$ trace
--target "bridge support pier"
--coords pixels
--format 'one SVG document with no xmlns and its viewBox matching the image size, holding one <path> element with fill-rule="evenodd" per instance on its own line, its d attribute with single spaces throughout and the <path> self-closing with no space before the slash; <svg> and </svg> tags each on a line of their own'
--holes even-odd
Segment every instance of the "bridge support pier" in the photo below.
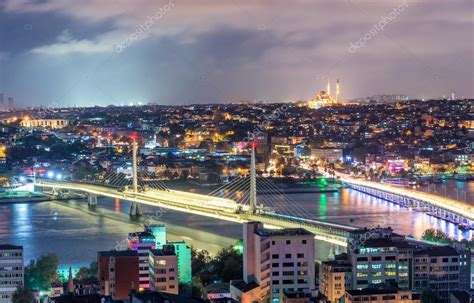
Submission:
<svg viewBox="0 0 474 303">
<path fill-rule="evenodd" d="M 97 195 L 93 194 L 88 194 L 87 198 L 88 202 L 88 205 L 91 206 L 96 206 L 98 204 L 97 201 Z"/>
<path fill-rule="evenodd" d="M 132 202 L 131 206 L 130 207 L 129 215 L 133 217 L 137 217 L 142 215 L 140 204 L 136 202 Z"/>
</svg>

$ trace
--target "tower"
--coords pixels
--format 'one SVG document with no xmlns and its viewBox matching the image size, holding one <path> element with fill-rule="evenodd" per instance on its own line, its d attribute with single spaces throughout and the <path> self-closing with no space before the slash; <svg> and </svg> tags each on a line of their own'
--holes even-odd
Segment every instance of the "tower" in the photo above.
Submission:
<svg viewBox="0 0 474 303">
<path fill-rule="evenodd" d="M 339 102 L 340 94 L 340 86 L 339 79 L 337 79 L 336 86 L 336 101 Z"/>
<path fill-rule="evenodd" d="M 329 78 L 327 82 L 327 86 L 326 93 L 329 95 L 331 95 L 330 89 L 330 85 Z"/>
<path fill-rule="evenodd" d="M 14 102 L 13 97 L 9 97 L 8 100 L 8 110 L 13 111 L 14 109 Z"/>
<path fill-rule="evenodd" d="M 0 111 L 3 111 L 4 109 L 4 104 L 3 93 L 0 93 Z"/>
</svg>

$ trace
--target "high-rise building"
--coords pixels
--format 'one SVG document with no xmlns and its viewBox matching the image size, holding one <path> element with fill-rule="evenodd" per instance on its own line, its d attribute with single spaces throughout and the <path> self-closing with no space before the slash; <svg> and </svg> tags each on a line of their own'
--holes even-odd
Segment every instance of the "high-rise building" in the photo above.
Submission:
<svg viewBox="0 0 474 303">
<path fill-rule="evenodd" d="M 100 292 L 103 295 L 109 295 L 117 300 L 126 299 L 131 289 L 139 290 L 139 254 L 135 251 L 128 250 L 126 251 L 110 251 L 98 252 L 98 273 Z"/>
<path fill-rule="evenodd" d="M 14 101 L 13 97 L 8 97 L 8 110 L 13 111 L 14 109 Z"/>
<path fill-rule="evenodd" d="M 244 257 L 244 268 L 243 281 L 232 281 L 230 287 L 233 298 L 242 302 L 283 302 L 285 294 L 296 293 L 309 293 L 315 288 L 314 243 L 314 234 L 304 229 L 286 229 L 276 230 L 263 228 L 263 224 L 258 222 L 244 223 L 244 247 L 243 251 Z"/>
<path fill-rule="evenodd" d="M 12 303 L 12 295 L 16 289 L 18 285 L 24 285 L 24 271 L 23 248 L 22 246 L 8 245 L 0 245 L 0 303 Z"/>
<path fill-rule="evenodd" d="M 439 246 L 414 244 L 406 240 L 403 236 L 395 234 L 390 228 L 376 228 L 371 230 L 365 229 L 357 230 L 350 234 L 350 248 L 348 254 L 339 255 L 336 262 L 323 262 L 321 269 L 321 292 L 331 301 L 337 299 L 331 291 L 335 289 L 339 290 L 343 287 L 340 282 L 343 278 L 346 292 L 346 300 L 352 301 L 347 294 L 358 300 L 354 295 L 364 293 L 348 292 L 350 290 L 367 290 L 380 289 L 385 286 L 396 287 L 397 292 L 411 291 L 415 294 L 427 289 L 432 289 L 442 302 L 449 302 L 450 295 L 453 291 L 466 290 L 470 289 L 471 257 L 470 251 L 466 242 L 456 242 L 449 246 Z M 389 298 L 399 298 L 393 292 Z"/>
<path fill-rule="evenodd" d="M 3 93 L 0 93 L 0 111 L 3 111 L 4 109 L 4 104 Z"/>
<path fill-rule="evenodd" d="M 191 260 L 192 262 L 191 248 L 187 245 L 185 241 L 179 242 L 168 242 L 168 244 L 173 246 L 178 259 L 178 274 L 180 283 L 191 283 L 192 277 L 192 273 Z"/>
<path fill-rule="evenodd" d="M 128 245 L 132 250 L 137 251 L 139 258 L 139 281 L 140 289 L 143 290 L 149 289 L 150 285 L 149 264 L 148 266 L 149 256 L 149 250 L 156 248 L 155 243 L 155 238 L 152 233 L 145 231 L 144 232 L 132 233 L 128 234 Z"/>
<path fill-rule="evenodd" d="M 192 279 L 191 262 L 191 248 L 187 245 L 185 241 L 177 242 L 168 242 L 167 240 L 166 225 L 149 225 L 151 226 L 146 226 L 146 230 L 152 233 L 155 238 L 155 248 L 160 249 L 166 244 L 174 246 L 176 254 L 178 258 L 178 267 L 179 283 L 190 283 Z"/>
<path fill-rule="evenodd" d="M 178 294 L 179 290 L 178 265 L 178 258 L 175 252 L 173 245 L 165 245 L 160 249 L 151 249 L 149 252 L 149 263 L 150 285 L 150 289 L 162 292 Z"/>
<path fill-rule="evenodd" d="M 157 224 L 155 225 L 148 225 L 145 227 L 145 231 L 152 233 L 155 239 L 155 248 L 160 249 L 164 245 L 167 243 L 167 235 L 166 226 L 162 224 Z"/>
<path fill-rule="evenodd" d="M 382 284 L 397 284 L 400 289 L 410 289 L 410 267 L 413 257 L 413 247 L 409 245 L 406 241 L 397 241 L 393 239 L 381 238 L 368 239 L 361 245 L 352 250 L 349 250 L 349 260 L 352 265 L 353 287 L 357 289 L 367 288 L 371 285 Z"/>
</svg>

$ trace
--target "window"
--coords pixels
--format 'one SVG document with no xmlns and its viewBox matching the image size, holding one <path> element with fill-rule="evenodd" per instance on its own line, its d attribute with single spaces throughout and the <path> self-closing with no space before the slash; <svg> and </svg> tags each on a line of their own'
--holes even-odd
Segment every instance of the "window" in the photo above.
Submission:
<svg viewBox="0 0 474 303">
<path fill-rule="evenodd" d="M 304 258 L 304 254 L 302 253 L 298 253 L 297 256 L 297 258 Z"/>
<path fill-rule="evenodd" d="M 291 244 L 291 240 L 286 240 L 286 244 Z"/>
<path fill-rule="evenodd" d="M 274 245 L 275 245 L 275 241 L 271 241 L 271 244 Z"/>
<path fill-rule="evenodd" d="M 307 240 L 302 240 L 302 244 L 307 244 Z"/>
<path fill-rule="evenodd" d="M 285 254 L 285 258 L 291 258 L 291 254 Z"/>
<path fill-rule="evenodd" d="M 166 266 L 167 263 L 166 260 L 158 260 L 158 265 L 162 266 Z"/>
<path fill-rule="evenodd" d="M 277 254 L 272 254 L 272 259 L 278 259 L 279 257 L 279 255 Z"/>
</svg>

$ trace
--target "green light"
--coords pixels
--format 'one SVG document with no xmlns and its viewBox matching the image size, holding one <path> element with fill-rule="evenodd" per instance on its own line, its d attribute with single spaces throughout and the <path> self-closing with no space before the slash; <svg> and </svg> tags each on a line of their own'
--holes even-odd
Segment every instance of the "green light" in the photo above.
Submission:
<svg viewBox="0 0 474 303">
<path fill-rule="evenodd" d="M 234 246 L 234 249 L 240 253 L 241 254 L 243 254 L 243 240 L 238 240 Z"/>
<path fill-rule="evenodd" d="M 320 205 L 319 209 L 320 213 L 320 219 L 324 220 L 326 219 L 327 209 L 327 195 L 325 194 L 321 194 L 320 197 Z"/>
</svg>

